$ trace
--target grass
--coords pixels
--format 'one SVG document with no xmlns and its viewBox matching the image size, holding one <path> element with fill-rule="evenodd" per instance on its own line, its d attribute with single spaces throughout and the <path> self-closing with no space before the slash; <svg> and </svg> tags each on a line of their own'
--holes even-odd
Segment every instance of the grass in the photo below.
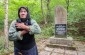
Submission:
<svg viewBox="0 0 85 55">
<path fill-rule="evenodd" d="M 74 39 L 78 41 L 85 41 L 85 37 L 83 36 L 75 36 Z"/>
<path fill-rule="evenodd" d="M 6 52 L 9 50 L 5 49 L 5 37 L 4 36 L 0 36 L 0 55 L 6 55 Z M 9 49 L 10 53 L 13 52 L 13 43 L 11 42 L 9 42 Z"/>
<path fill-rule="evenodd" d="M 3 36 L 0 36 L 0 54 L 5 51 L 3 50 L 5 49 L 4 46 L 5 41 Z"/>
</svg>

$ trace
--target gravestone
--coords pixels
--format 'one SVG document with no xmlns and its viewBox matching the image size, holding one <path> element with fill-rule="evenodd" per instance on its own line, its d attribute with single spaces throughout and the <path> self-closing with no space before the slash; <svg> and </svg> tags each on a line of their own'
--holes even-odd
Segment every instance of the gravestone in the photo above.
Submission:
<svg viewBox="0 0 85 55">
<path fill-rule="evenodd" d="M 67 31 L 67 12 L 65 8 L 61 6 L 57 6 L 55 9 L 55 37 L 63 37 L 61 38 L 66 37 Z"/>
<path fill-rule="evenodd" d="M 55 9 L 55 20 L 54 18 L 55 22 L 55 36 L 49 38 L 49 42 L 52 46 L 52 44 L 55 45 L 64 46 L 71 47 L 73 44 L 73 39 L 71 37 L 67 37 L 67 10 L 62 6 L 57 6 Z"/>
</svg>

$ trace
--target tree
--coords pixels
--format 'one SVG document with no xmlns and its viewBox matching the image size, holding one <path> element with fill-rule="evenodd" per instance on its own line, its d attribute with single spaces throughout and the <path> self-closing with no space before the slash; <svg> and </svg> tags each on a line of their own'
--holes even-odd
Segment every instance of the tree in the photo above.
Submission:
<svg viewBox="0 0 85 55">
<path fill-rule="evenodd" d="M 50 18 L 50 5 L 49 7 L 50 3 L 50 0 L 47 0 L 47 19 L 49 22 Z"/>
<path fill-rule="evenodd" d="M 69 4 L 69 0 L 66 0 L 67 10 L 67 14 L 68 12 Z"/>
<path fill-rule="evenodd" d="M 9 55 L 9 51 L 8 38 L 8 0 L 4 0 L 5 4 L 5 17 L 4 24 L 4 28 L 5 40 L 5 49 L 7 50 L 6 55 Z"/>
<path fill-rule="evenodd" d="M 42 14 L 42 18 L 44 18 L 45 25 L 46 23 L 47 25 L 47 21 L 45 17 L 44 16 L 43 4 L 43 1 L 41 0 L 41 8 Z"/>
</svg>

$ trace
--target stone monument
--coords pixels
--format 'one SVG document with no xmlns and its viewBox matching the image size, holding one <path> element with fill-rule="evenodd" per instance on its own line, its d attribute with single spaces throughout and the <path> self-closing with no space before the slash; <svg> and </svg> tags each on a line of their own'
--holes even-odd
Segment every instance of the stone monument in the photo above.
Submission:
<svg viewBox="0 0 85 55">
<path fill-rule="evenodd" d="M 54 18 L 55 22 L 55 36 L 49 38 L 49 43 L 52 45 L 64 46 L 71 47 L 73 44 L 73 39 L 71 37 L 67 37 L 67 10 L 62 6 L 56 6 L 55 11 L 55 20 Z"/>
<path fill-rule="evenodd" d="M 65 8 L 61 6 L 57 6 L 55 9 L 55 37 L 63 37 L 61 38 L 66 37 L 67 31 L 67 12 Z"/>
</svg>

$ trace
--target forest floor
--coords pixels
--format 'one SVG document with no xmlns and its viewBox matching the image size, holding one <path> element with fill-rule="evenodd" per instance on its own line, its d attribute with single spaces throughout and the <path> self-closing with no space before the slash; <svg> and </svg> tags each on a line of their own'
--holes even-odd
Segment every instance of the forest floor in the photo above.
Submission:
<svg viewBox="0 0 85 55">
<path fill-rule="evenodd" d="M 55 48 L 49 47 L 46 46 L 48 39 L 46 38 L 38 38 L 40 39 L 36 39 L 37 44 L 38 48 L 39 55 L 85 55 L 85 42 L 81 41 L 74 41 L 76 44 L 75 43 L 77 50 L 72 50 L 64 48 L 58 47 Z M 9 54 L 12 55 L 14 54 Z"/>
<path fill-rule="evenodd" d="M 59 47 L 54 48 L 48 47 L 46 45 L 48 41 L 48 39 L 38 39 L 37 42 L 38 47 L 39 55 L 85 55 L 85 42 L 81 41 L 74 41 L 77 49 L 75 50 L 68 49 Z"/>
</svg>

